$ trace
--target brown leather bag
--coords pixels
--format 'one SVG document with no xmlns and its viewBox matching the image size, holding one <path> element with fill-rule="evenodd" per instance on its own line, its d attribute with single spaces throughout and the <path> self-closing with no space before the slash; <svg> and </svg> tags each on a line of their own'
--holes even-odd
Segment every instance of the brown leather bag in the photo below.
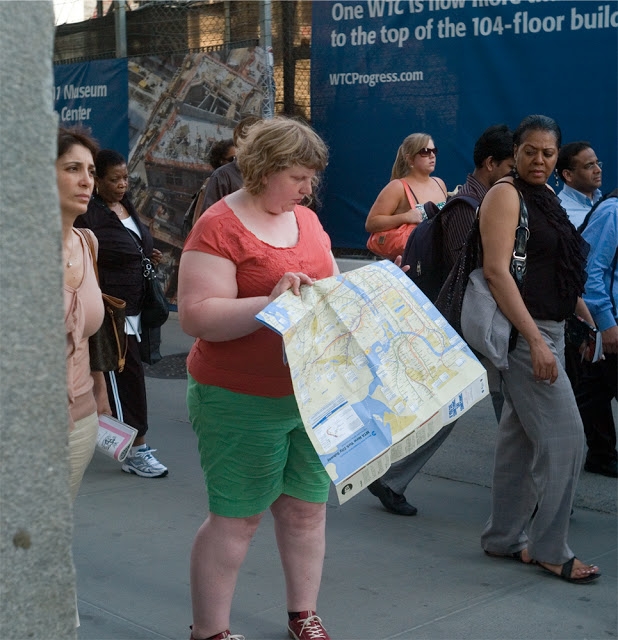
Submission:
<svg viewBox="0 0 618 640">
<path fill-rule="evenodd" d="M 125 365 L 128 342 L 125 330 L 126 302 L 110 295 L 102 293 L 102 297 L 105 311 L 103 322 L 98 331 L 93 335 L 89 339 L 90 367 L 92 371 L 101 371 L 105 372 L 114 371 L 122 372 Z M 97 280 L 99 281 L 96 255 L 93 242 L 89 233 L 84 233 L 81 229 L 77 229 L 83 236 L 88 244 Z"/>
</svg>

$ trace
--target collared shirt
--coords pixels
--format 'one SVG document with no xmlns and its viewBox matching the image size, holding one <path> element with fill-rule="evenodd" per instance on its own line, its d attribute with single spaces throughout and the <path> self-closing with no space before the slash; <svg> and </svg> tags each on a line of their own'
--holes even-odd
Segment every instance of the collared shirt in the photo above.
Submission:
<svg viewBox="0 0 618 640">
<path fill-rule="evenodd" d="M 476 217 L 476 210 L 464 200 L 453 204 L 446 216 L 442 218 L 443 232 L 443 244 L 445 272 L 449 272 L 458 257 Z M 465 184 L 458 190 L 456 195 L 468 195 L 481 202 L 486 194 L 488 189 L 471 174 L 469 174 Z"/>
<path fill-rule="evenodd" d="M 579 191 L 565 184 L 563 189 L 557 194 L 562 206 L 567 212 L 569 219 L 573 225 L 577 228 L 582 224 L 586 215 L 594 204 L 602 197 L 602 193 L 600 189 L 595 190 L 592 200 Z"/>
<path fill-rule="evenodd" d="M 618 266 L 614 261 L 618 247 L 618 198 L 610 197 L 600 204 L 593 214 L 582 234 L 583 238 L 590 244 L 590 252 L 588 256 L 586 269 L 588 276 L 585 288 L 584 299 L 600 331 L 604 331 L 617 324 L 616 313 L 616 306 L 618 302 Z M 610 284 L 612 284 L 612 264 L 613 266 L 613 285 L 610 292 Z"/>
</svg>

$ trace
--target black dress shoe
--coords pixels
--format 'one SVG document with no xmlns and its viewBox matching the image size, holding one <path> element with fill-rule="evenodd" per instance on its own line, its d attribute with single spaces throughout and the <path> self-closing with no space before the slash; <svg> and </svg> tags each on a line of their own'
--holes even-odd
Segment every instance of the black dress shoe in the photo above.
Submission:
<svg viewBox="0 0 618 640">
<path fill-rule="evenodd" d="M 404 495 L 395 493 L 379 479 L 367 486 L 369 491 L 379 499 L 387 511 L 398 515 L 413 516 L 417 514 L 417 508 L 407 502 Z"/>
<path fill-rule="evenodd" d="M 592 460 L 587 460 L 584 466 L 584 470 L 590 473 L 598 474 L 614 478 L 618 478 L 618 462 L 614 460 L 606 462 L 600 462 Z"/>
</svg>

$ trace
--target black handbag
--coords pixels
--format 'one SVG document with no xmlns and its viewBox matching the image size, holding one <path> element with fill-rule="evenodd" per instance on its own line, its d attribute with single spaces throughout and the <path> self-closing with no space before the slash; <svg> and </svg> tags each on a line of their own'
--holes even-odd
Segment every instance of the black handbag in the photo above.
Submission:
<svg viewBox="0 0 618 640">
<path fill-rule="evenodd" d="M 161 327 L 167 320 L 169 316 L 169 309 L 167 301 L 164 294 L 162 286 L 156 275 L 154 268 L 150 260 L 144 257 L 142 263 L 144 268 L 145 284 L 145 293 L 141 310 L 141 321 L 142 329 L 155 329 Z M 149 270 L 145 266 L 145 260 L 149 264 Z"/>
<path fill-rule="evenodd" d="M 454 329 L 464 338 L 461 323 L 462 307 L 471 272 L 482 267 L 483 256 L 479 220 L 479 209 L 477 215 L 457 259 L 439 293 L 435 306 Z M 528 212 L 522 195 L 514 184 L 512 186 L 517 189 L 520 203 L 519 222 L 516 230 L 513 254 L 511 260 L 510 270 L 520 291 L 523 290 L 524 279 L 526 271 L 526 248 L 529 235 L 528 224 Z M 512 351 L 515 346 L 518 336 L 518 331 L 512 326 L 509 342 L 508 351 Z"/>
<path fill-rule="evenodd" d="M 92 371 L 101 371 L 106 372 L 115 371 L 122 372 L 125 365 L 128 342 L 125 330 L 126 302 L 113 296 L 103 293 L 102 298 L 105 312 L 103 322 L 98 331 L 89 338 L 90 367 Z M 97 280 L 99 282 L 97 262 L 93 242 L 90 235 L 78 229 L 88 244 Z"/>
<path fill-rule="evenodd" d="M 141 361 L 149 365 L 153 365 L 162 360 L 162 356 L 160 352 L 161 336 L 161 331 L 160 326 L 156 328 L 146 329 L 142 328 L 142 332 L 140 335 L 140 339 L 139 348 Z"/>
<path fill-rule="evenodd" d="M 144 254 L 143 249 L 131 231 L 128 229 L 126 230 L 140 252 L 141 257 L 143 274 L 145 281 L 145 292 L 141 307 L 141 323 L 142 329 L 154 329 L 162 326 L 167 320 L 169 316 L 169 307 L 161 284 L 157 277 L 154 265 L 150 259 Z"/>
</svg>

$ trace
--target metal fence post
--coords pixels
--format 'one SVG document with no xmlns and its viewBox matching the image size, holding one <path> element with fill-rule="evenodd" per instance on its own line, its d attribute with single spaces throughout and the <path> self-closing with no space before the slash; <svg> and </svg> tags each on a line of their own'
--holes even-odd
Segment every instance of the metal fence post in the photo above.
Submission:
<svg viewBox="0 0 618 640">
<path fill-rule="evenodd" d="M 265 52 L 266 60 L 266 72 L 264 76 L 264 98 L 262 106 L 262 115 L 265 119 L 274 117 L 275 89 L 273 68 L 274 62 L 273 58 L 272 39 L 272 11 L 271 0 L 262 0 L 260 3 L 260 45 Z"/>
<path fill-rule="evenodd" d="M 116 58 L 127 58 L 127 46 L 126 25 L 125 0 L 114 0 L 115 5 L 115 30 L 116 52 Z"/>
<path fill-rule="evenodd" d="M 281 16 L 282 20 L 281 31 L 283 73 L 283 113 L 290 116 L 295 115 L 295 67 L 294 44 L 296 9 L 295 3 L 285 1 L 281 3 Z"/>
</svg>

